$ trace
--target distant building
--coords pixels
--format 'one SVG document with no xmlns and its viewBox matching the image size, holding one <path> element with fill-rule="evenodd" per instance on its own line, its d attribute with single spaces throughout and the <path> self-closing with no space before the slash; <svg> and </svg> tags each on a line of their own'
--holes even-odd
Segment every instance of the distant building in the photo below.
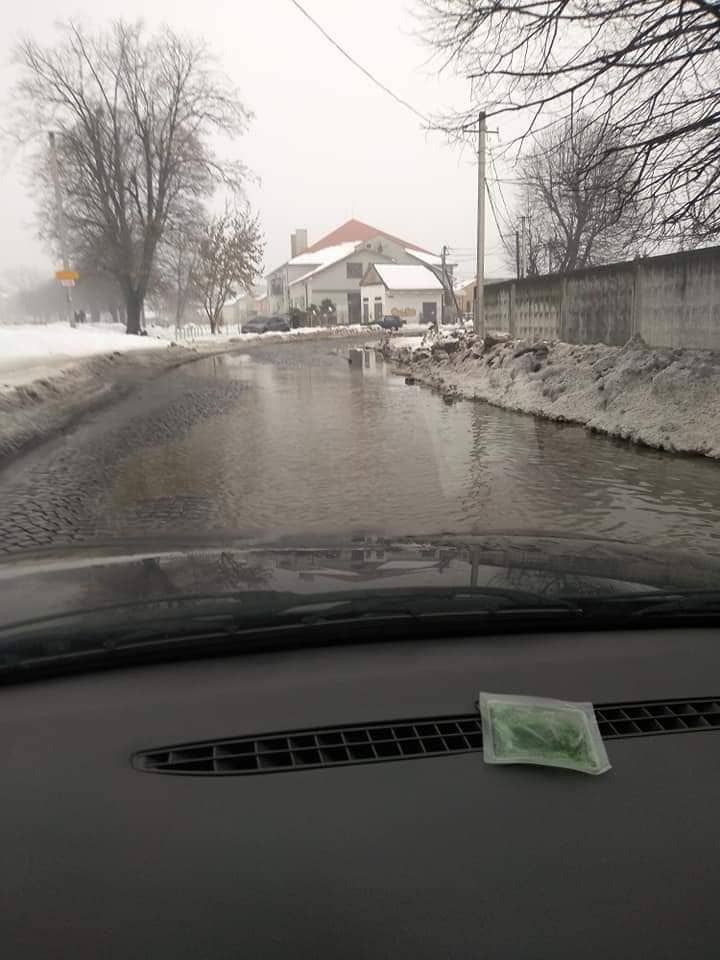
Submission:
<svg viewBox="0 0 720 960">
<path fill-rule="evenodd" d="M 361 282 L 362 314 L 364 322 L 370 322 L 388 315 L 396 316 L 408 322 L 437 323 L 442 319 L 443 285 L 437 275 L 428 267 L 421 265 L 375 263 L 368 268 Z"/>
<path fill-rule="evenodd" d="M 334 314 L 338 323 L 360 323 L 362 318 L 360 283 L 370 265 L 378 263 L 418 265 L 440 272 L 441 257 L 414 244 L 353 218 L 312 245 L 307 246 L 307 230 L 297 230 L 291 236 L 291 258 L 267 275 L 269 314 L 287 314 L 293 306 L 304 311 L 311 305 L 320 307 L 323 301 L 331 301 L 335 309 Z"/>
</svg>

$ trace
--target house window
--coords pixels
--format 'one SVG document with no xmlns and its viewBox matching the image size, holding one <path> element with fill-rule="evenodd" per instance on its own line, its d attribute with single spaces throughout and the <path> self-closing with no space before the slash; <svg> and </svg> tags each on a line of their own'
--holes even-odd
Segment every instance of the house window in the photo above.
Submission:
<svg viewBox="0 0 720 960">
<path fill-rule="evenodd" d="M 369 306 L 368 299 L 364 297 L 362 307 L 362 311 L 363 323 L 369 323 Z"/>
<path fill-rule="evenodd" d="M 362 279 L 364 263 L 359 262 L 346 262 L 346 279 Z"/>
</svg>

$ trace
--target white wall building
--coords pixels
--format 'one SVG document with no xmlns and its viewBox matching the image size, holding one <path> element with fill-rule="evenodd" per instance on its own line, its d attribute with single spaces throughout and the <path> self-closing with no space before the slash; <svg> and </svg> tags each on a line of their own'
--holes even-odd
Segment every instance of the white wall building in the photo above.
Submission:
<svg viewBox="0 0 720 960">
<path fill-rule="evenodd" d="M 297 231 L 291 237 L 291 259 L 268 275 L 269 313 L 274 314 L 287 314 L 292 306 L 306 311 L 311 304 L 319 307 L 325 301 L 330 300 L 335 308 L 332 312 L 338 323 L 360 323 L 362 318 L 360 283 L 369 266 L 376 263 L 420 265 L 429 265 L 429 272 L 440 267 L 442 258 L 417 246 L 360 221 L 350 220 L 306 249 L 306 231 Z"/>
<path fill-rule="evenodd" d="M 411 323 L 439 323 L 442 317 L 443 285 L 435 273 L 428 267 L 420 265 L 373 263 L 367 270 L 361 282 L 362 313 L 364 323 L 379 320 L 384 316 L 395 316 Z"/>
</svg>

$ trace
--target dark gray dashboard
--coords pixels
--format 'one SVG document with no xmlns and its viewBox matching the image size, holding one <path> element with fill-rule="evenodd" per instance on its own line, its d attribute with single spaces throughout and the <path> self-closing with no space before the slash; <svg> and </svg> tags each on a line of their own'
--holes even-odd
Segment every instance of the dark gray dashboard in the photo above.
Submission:
<svg viewBox="0 0 720 960">
<path fill-rule="evenodd" d="M 470 957 L 706 956 L 715 953 L 720 931 L 715 901 L 720 875 L 720 729 L 609 741 L 611 772 L 599 778 L 537 768 L 485 766 L 480 753 L 236 777 L 153 776 L 132 767 L 133 755 L 167 745 L 300 729 L 471 713 L 479 689 L 606 703 L 720 696 L 720 635 L 713 629 L 543 635 L 375 644 L 144 666 L 5 687 L 0 692 L 1 819 L 0 906 L 3 954 L 11 958 Z"/>
</svg>

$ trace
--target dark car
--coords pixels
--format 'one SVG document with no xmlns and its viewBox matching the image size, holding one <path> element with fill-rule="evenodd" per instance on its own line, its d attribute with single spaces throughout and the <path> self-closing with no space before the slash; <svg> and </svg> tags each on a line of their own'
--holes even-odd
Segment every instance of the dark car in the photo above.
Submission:
<svg viewBox="0 0 720 960">
<path fill-rule="evenodd" d="M 290 328 L 289 322 L 281 317 L 276 316 L 264 317 L 258 316 L 248 320 L 242 325 L 241 329 L 242 333 L 288 332 Z"/>
<path fill-rule="evenodd" d="M 389 330 L 398 331 L 404 325 L 405 321 L 398 317 L 390 315 L 386 315 L 379 320 L 374 321 L 374 325 L 380 327 L 385 330 Z"/>
</svg>

